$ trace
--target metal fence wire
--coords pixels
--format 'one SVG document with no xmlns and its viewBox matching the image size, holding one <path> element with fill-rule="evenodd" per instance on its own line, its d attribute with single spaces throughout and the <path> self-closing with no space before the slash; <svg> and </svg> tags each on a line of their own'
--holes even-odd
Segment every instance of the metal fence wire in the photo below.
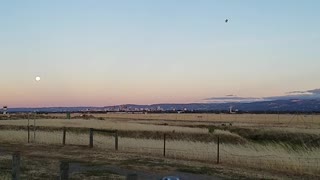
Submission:
<svg viewBox="0 0 320 180">
<path fill-rule="evenodd" d="M 128 152 L 146 154 L 157 156 L 164 156 L 168 158 L 193 160 L 227 164 L 250 167 L 253 168 L 292 171 L 303 173 L 307 173 L 320 174 L 320 157 L 316 157 L 314 158 L 295 155 L 296 156 L 282 156 L 271 154 L 260 154 L 256 155 L 248 153 L 233 153 L 242 151 L 237 151 L 237 146 L 233 146 L 233 150 L 232 152 L 227 148 L 227 144 L 214 142 L 201 142 L 189 141 L 185 139 L 180 140 L 176 137 L 172 138 L 174 134 L 166 135 L 165 133 L 162 139 L 147 139 L 131 137 L 126 137 L 118 136 L 118 131 L 114 130 L 98 130 L 94 129 L 80 130 L 64 128 L 49 130 L 51 129 L 32 128 L 28 127 L 23 129 L 2 129 L 1 132 L 0 137 L 5 142 L 28 143 L 59 145 L 78 145 L 94 147 L 110 151 L 114 151 L 118 150 L 124 152 Z M 0 168 L 6 170 L 3 166 L 7 163 L 0 163 Z M 92 132 L 92 141 L 90 135 L 91 130 Z M 0 156 L 0 161 L 2 160 L 2 156 Z"/>
</svg>

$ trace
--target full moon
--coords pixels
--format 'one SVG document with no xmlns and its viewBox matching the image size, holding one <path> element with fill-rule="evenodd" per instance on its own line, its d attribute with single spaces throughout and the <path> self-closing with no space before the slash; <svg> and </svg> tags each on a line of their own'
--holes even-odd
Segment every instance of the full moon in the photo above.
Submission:
<svg viewBox="0 0 320 180">
<path fill-rule="evenodd" d="M 35 79 L 36 81 L 40 81 L 41 79 L 38 75 Z"/>
</svg>

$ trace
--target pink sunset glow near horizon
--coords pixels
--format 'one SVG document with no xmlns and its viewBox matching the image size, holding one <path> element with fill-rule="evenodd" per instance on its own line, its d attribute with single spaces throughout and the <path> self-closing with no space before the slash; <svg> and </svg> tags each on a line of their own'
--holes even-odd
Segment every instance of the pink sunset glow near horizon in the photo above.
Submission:
<svg viewBox="0 0 320 180">
<path fill-rule="evenodd" d="M 57 0 L 53 1 L 12 1 L 1 2 L 0 11 L 0 106 L 7 105 L 11 107 L 93 106 L 103 106 L 125 104 L 188 103 L 204 102 L 204 99 L 232 94 L 241 97 L 251 97 L 258 98 L 270 96 L 280 96 L 292 91 L 319 89 L 320 45 L 320 23 L 314 23 L 319 21 L 320 13 L 320 1 L 307 2 L 284 0 L 280 2 L 275 0 L 265 1 L 219 1 L 213 0 L 193 1 L 173 1 L 169 0 L 153 1 L 142 0 L 136 1 L 72 1 Z M 41 77 L 40 81 L 34 80 L 37 76 Z M 230 20 L 226 24 L 225 19 Z"/>
</svg>

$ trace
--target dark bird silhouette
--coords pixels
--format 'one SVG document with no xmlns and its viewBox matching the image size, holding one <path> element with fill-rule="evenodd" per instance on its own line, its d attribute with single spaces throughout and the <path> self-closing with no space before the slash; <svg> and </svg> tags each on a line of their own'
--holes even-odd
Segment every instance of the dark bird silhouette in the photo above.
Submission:
<svg viewBox="0 0 320 180">
<path fill-rule="evenodd" d="M 227 19 L 226 18 L 225 23 L 228 23 L 229 20 Z"/>
</svg>

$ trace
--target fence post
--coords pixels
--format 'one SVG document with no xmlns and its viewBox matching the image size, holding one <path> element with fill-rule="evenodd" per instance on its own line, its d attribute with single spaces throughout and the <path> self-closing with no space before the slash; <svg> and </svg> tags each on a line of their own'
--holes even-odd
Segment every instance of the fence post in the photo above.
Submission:
<svg viewBox="0 0 320 180">
<path fill-rule="evenodd" d="M 89 147 L 92 148 L 93 148 L 93 128 L 90 128 L 89 141 Z"/>
<path fill-rule="evenodd" d="M 136 174 L 128 174 L 126 180 L 138 180 L 138 175 Z"/>
<path fill-rule="evenodd" d="M 66 117 L 67 119 L 71 119 L 71 117 L 70 112 L 67 112 Z"/>
<path fill-rule="evenodd" d="M 115 134 L 115 150 L 118 150 L 118 131 L 116 131 Z"/>
<path fill-rule="evenodd" d="M 64 161 L 61 161 L 60 164 L 60 180 L 68 180 L 69 170 L 69 163 Z"/>
<path fill-rule="evenodd" d="M 64 127 L 63 130 L 63 140 L 62 144 L 65 145 L 66 141 L 66 127 Z"/>
<path fill-rule="evenodd" d="M 19 152 L 15 152 L 12 157 L 12 180 L 19 180 L 20 178 L 20 154 Z"/>
<path fill-rule="evenodd" d="M 28 122 L 27 128 L 28 132 L 28 143 L 30 143 L 30 126 L 29 117 L 29 113 L 27 116 L 28 120 L 27 118 Z"/>
<path fill-rule="evenodd" d="M 163 154 L 164 158 L 166 155 L 166 133 L 164 133 L 164 141 Z"/>
<path fill-rule="evenodd" d="M 36 139 L 36 122 L 34 118 L 34 128 L 33 126 L 34 134 L 34 143 Z"/>
<path fill-rule="evenodd" d="M 217 164 L 221 163 L 220 162 L 220 146 L 219 148 L 220 144 L 220 138 L 218 135 L 217 140 Z"/>
<path fill-rule="evenodd" d="M 29 123 L 27 127 L 28 133 L 28 143 L 30 143 L 30 128 Z"/>
</svg>

